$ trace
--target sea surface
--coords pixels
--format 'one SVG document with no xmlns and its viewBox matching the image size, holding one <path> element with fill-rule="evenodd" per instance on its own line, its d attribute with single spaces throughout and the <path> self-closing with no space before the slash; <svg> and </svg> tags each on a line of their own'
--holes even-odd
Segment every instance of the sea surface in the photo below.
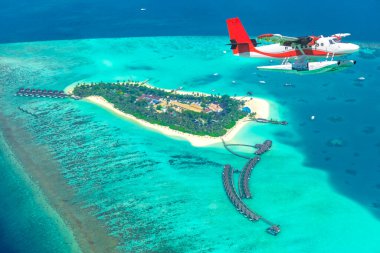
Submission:
<svg viewBox="0 0 380 253">
<path fill-rule="evenodd" d="M 9 132 L 14 128 L 33 136 L 23 145 L 45 147 L 48 156 L 58 164 L 48 169 L 49 178 L 60 175 L 75 193 L 67 202 L 83 209 L 106 225 L 109 234 L 118 239 L 120 251 L 201 252 L 281 252 L 380 252 L 377 240 L 380 214 L 379 209 L 380 176 L 378 115 L 380 108 L 376 102 L 380 94 L 377 81 L 380 65 L 380 51 L 377 45 L 364 46 L 363 52 L 352 56 L 359 61 L 356 66 L 341 72 L 304 76 L 257 71 L 255 67 L 268 61 L 237 58 L 223 52 L 227 37 L 152 37 L 148 38 L 102 39 L 5 44 L 0 46 L 1 61 L 2 123 L 8 126 L 1 131 Z M 221 172 L 225 162 L 241 168 L 243 160 L 228 153 L 221 144 L 209 147 L 195 148 L 183 140 L 170 138 L 120 118 L 96 106 L 83 101 L 14 97 L 14 92 L 20 87 L 61 89 L 76 81 L 113 81 L 126 79 L 149 80 L 150 84 L 164 88 L 176 88 L 182 85 L 185 91 L 198 91 L 217 94 L 244 95 L 248 92 L 271 101 L 272 117 L 289 121 L 288 126 L 260 125 L 253 123 L 238 134 L 232 142 L 253 144 L 270 138 L 274 143 L 272 150 L 265 155 L 253 174 L 250 185 L 255 198 L 247 201 L 248 205 L 268 219 L 281 225 L 283 231 L 277 238 L 264 233 L 267 226 L 263 222 L 252 223 L 236 211 L 225 195 L 221 180 Z M 41 223 L 31 223 L 30 229 L 34 231 L 51 229 L 51 242 L 64 252 L 70 252 L 71 244 L 62 243 L 59 232 L 69 240 L 69 235 L 49 220 L 55 219 L 37 203 L 31 203 L 30 209 L 40 208 Z M 13 237 L 32 242 L 41 236 L 37 233 L 12 233 L 12 228 L 17 231 L 25 225 L 21 223 L 2 226 L 4 242 L 12 249 Z M 12 216 L 5 215 L 5 224 L 13 221 L 13 216 L 20 216 L 30 221 L 19 208 L 2 210 L 7 213 L 12 210 Z M 9 184 L 18 179 L 6 162 L 2 171 Z M 27 186 L 19 187 L 20 198 L 30 199 Z M 28 252 L 32 247 L 21 246 L 21 252 Z M 56 193 L 61 188 L 52 186 L 48 190 Z M 9 197 L 9 202 L 18 203 L 20 199 Z M 18 107 L 31 112 L 34 116 L 21 112 Z M 38 157 L 34 150 L 26 149 L 29 153 Z M 356 79 L 361 76 L 365 77 L 364 82 Z M 36 246 L 36 252 L 45 252 Z"/>
<path fill-rule="evenodd" d="M 91 5 L 86 1 L 11 1 L 3 1 L 0 10 L 0 42 L 12 42 L 46 40 L 61 40 L 52 41 L 0 44 L 0 210 L 0 252 L 78 252 L 83 241 L 91 241 L 83 251 L 102 245 L 105 233 L 111 241 L 116 240 L 120 252 L 333 252 L 380 252 L 378 233 L 380 226 L 380 107 L 379 103 L 380 49 L 379 23 L 375 21 L 380 1 L 364 1 L 361 5 L 349 0 L 344 5 L 322 0 L 319 4 L 304 6 L 291 2 L 254 4 L 249 1 L 216 3 L 209 1 L 175 2 L 137 1 L 130 3 L 93 1 Z M 252 223 L 236 211 L 225 194 L 220 177 L 225 163 L 241 168 L 245 161 L 228 153 L 221 144 L 199 148 L 193 147 L 184 140 L 164 136 L 159 133 L 122 119 L 96 106 L 83 101 L 15 97 L 14 93 L 21 87 L 59 89 L 78 81 L 112 81 L 129 79 L 149 81 L 150 85 L 172 89 L 182 86 L 184 90 L 244 96 L 248 91 L 271 102 L 271 117 L 289 121 L 288 126 L 249 124 L 230 142 L 253 144 L 269 139 L 273 141 L 273 149 L 264 155 L 252 174 L 250 187 L 255 197 L 246 203 L 264 217 L 282 226 L 282 231 L 276 238 L 265 233 L 267 226 L 263 222 Z M 353 36 L 347 40 L 361 45 L 361 51 L 349 57 L 358 61 L 354 67 L 338 72 L 315 75 L 295 75 L 256 71 L 257 66 L 271 63 L 267 60 L 234 58 L 226 46 L 225 18 L 239 15 L 253 35 L 272 31 L 290 35 L 325 34 L 350 31 Z M 77 39 L 83 38 L 145 36 L 151 37 L 96 39 Z M 310 6 L 318 14 L 310 15 Z M 242 149 L 243 153 L 249 154 L 252 150 Z"/>
<path fill-rule="evenodd" d="M 56 0 L 52 1 L 42 0 L 0 0 L 0 42 L 11 42 L 45 40 L 139 36 L 208 35 L 226 35 L 225 19 L 237 16 L 241 18 L 251 36 L 267 33 L 279 33 L 290 36 L 318 35 L 322 34 L 327 35 L 345 32 L 350 32 L 357 38 L 364 40 L 380 41 L 380 24 L 378 20 L 378 13 L 380 9 L 380 2 L 376 0 L 352 1 L 354 0 L 342 1 L 321 0 L 313 2 L 285 1 L 260 1 L 242 0 L 235 2 L 228 0 L 213 1 L 209 0 L 177 1 L 171 0 L 140 0 L 134 1 L 104 0 Z"/>
</svg>

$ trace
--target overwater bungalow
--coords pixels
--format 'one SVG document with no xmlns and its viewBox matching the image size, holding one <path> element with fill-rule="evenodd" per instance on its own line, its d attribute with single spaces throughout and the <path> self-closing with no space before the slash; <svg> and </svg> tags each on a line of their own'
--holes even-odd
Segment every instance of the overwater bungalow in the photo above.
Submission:
<svg viewBox="0 0 380 253">
<path fill-rule="evenodd" d="M 280 231 L 279 225 L 274 225 L 266 229 L 266 232 L 272 235 L 277 236 L 277 235 Z"/>
</svg>

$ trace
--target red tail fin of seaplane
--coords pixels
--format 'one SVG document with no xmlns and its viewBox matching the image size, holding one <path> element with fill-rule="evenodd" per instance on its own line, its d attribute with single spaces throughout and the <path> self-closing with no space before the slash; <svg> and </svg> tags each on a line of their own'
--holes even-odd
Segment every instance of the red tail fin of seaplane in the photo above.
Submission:
<svg viewBox="0 0 380 253">
<path fill-rule="evenodd" d="M 231 48 L 232 49 L 234 54 L 236 55 L 245 54 L 249 55 L 249 52 L 253 52 L 256 45 L 257 45 L 256 40 L 253 39 L 251 40 L 248 35 L 243 26 L 239 18 L 229 18 L 231 19 L 227 19 L 227 26 L 230 38 L 230 42 Z"/>
</svg>

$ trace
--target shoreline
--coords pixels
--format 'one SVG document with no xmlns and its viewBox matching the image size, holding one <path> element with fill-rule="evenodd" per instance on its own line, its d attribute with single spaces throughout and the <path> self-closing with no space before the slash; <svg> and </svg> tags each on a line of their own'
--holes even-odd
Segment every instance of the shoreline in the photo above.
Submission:
<svg viewBox="0 0 380 253">
<path fill-rule="evenodd" d="M 190 142 L 190 144 L 196 147 L 202 147 L 221 143 L 223 138 L 226 142 L 232 140 L 244 126 L 251 122 L 247 120 L 248 116 L 241 119 L 236 122 L 235 126 L 227 130 L 227 133 L 220 137 L 200 136 L 183 132 L 169 128 L 169 127 L 151 123 L 124 112 L 114 107 L 114 105 L 102 97 L 100 96 L 91 96 L 81 99 L 83 100 L 101 107 L 114 114 L 124 119 L 138 123 L 140 125 L 163 134 L 170 137 L 184 139 Z M 268 101 L 260 98 L 246 97 L 234 97 L 234 99 L 246 101 L 245 106 L 249 107 L 252 112 L 256 112 L 256 117 L 268 119 L 270 115 L 270 105 Z M 80 82 L 76 82 L 66 87 L 64 91 L 68 94 L 72 94 L 74 87 Z M 207 96 L 210 94 L 198 92 L 175 91 L 179 94 L 187 95 L 189 94 L 198 93 Z M 157 88 L 145 83 L 142 85 L 152 88 Z M 172 91 L 167 89 L 161 89 L 165 91 Z"/>
<path fill-rule="evenodd" d="M 66 182 L 58 169 L 59 166 L 50 155 L 47 149 L 44 147 L 33 143 L 31 135 L 16 125 L 4 120 L 4 116 L 0 114 L 1 130 L 0 137 L 2 138 L 0 145 L 4 146 L 7 151 L 6 156 L 13 165 L 15 173 L 29 186 L 36 200 L 46 211 L 47 215 L 56 221 L 59 228 L 71 241 L 70 248 L 75 252 L 117 252 L 118 242 L 116 238 L 109 235 L 105 224 L 90 215 L 89 209 L 82 209 L 80 204 L 72 203 L 68 200 L 74 199 L 75 191 Z M 41 155 L 36 160 L 33 155 L 36 152 Z M 28 150 L 34 151 L 32 153 Z"/>
</svg>

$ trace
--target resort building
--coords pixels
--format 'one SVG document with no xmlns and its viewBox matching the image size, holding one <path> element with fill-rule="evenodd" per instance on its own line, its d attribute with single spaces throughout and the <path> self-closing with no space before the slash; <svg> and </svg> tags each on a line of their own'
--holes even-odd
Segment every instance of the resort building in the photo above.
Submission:
<svg viewBox="0 0 380 253">
<path fill-rule="evenodd" d="M 212 103 L 210 104 L 209 104 L 208 108 L 212 111 L 216 112 L 220 112 L 223 111 L 223 107 L 222 109 L 219 104 L 216 104 Z"/>
<path fill-rule="evenodd" d="M 171 101 L 170 104 L 180 110 L 188 110 L 193 111 L 199 113 L 203 111 L 203 109 L 200 105 L 192 103 L 193 104 L 186 104 L 175 101 Z"/>
<path fill-rule="evenodd" d="M 157 96 L 152 95 L 148 95 L 144 94 L 137 98 L 137 101 L 144 100 L 151 102 L 152 101 L 159 101 L 161 98 Z"/>
</svg>

